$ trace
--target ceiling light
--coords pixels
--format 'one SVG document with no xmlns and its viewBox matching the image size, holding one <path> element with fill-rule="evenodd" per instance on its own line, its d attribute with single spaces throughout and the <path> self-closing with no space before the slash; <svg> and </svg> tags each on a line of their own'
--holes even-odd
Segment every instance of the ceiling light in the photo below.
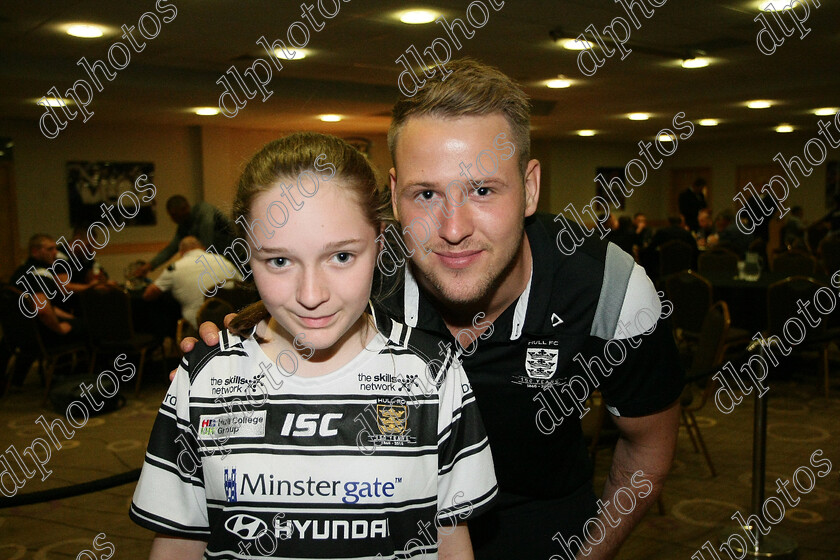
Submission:
<svg viewBox="0 0 840 560">
<path fill-rule="evenodd" d="M 338 122 L 342 120 L 342 116 L 341 115 L 333 114 L 325 114 L 319 116 L 319 119 L 324 122 Z"/>
<path fill-rule="evenodd" d="M 638 121 L 642 121 L 647 120 L 650 118 L 650 114 L 646 113 L 631 113 L 626 116 L 631 120 Z"/>
<path fill-rule="evenodd" d="M 704 126 L 717 126 L 719 123 L 719 119 L 708 118 L 706 119 L 701 119 L 698 123 L 699 125 Z"/>
<path fill-rule="evenodd" d="M 835 107 L 829 107 L 825 108 L 821 108 L 814 110 L 814 114 L 818 116 L 829 116 L 833 115 L 837 113 L 839 109 Z"/>
<path fill-rule="evenodd" d="M 792 4 L 789 0 L 762 0 L 758 5 L 761 11 L 775 12 L 784 11 L 790 9 Z"/>
<path fill-rule="evenodd" d="M 587 40 L 569 39 L 560 40 L 560 44 L 567 50 L 580 50 L 591 49 L 595 45 Z"/>
<path fill-rule="evenodd" d="M 67 99 L 48 97 L 43 97 L 35 101 L 38 106 L 57 107 L 66 106 L 71 101 Z"/>
<path fill-rule="evenodd" d="M 662 133 L 664 134 L 660 134 L 657 138 L 658 141 L 663 142 L 670 142 L 674 141 L 674 139 L 671 135 Z"/>
<path fill-rule="evenodd" d="M 409 10 L 401 13 L 399 17 L 400 21 L 407 24 L 424 24 L 432 22 L 436 19 L 438 14 L 430 10 Z"/>
<path fill-rule="evenodd" d="M 285 60 L 300 60 L 307 57 L 312 52 L 306 49 L 297 48 L 286 50 L 277 47 L 274 51 L 275 55 L 278 59 Z"/>
<path fill-rule="evenodd" d="M 565 78 L 559 78 L 546 81 L 545 84 L 548 88 L 556 89 L 563 88 L 567 88 L 571 86 L 571 81 Z"/>
<path fill-rule="evenodd" d="M 593 130 L 585 129 L 587 130 L 581 130 L 577 131 L 577 135 L 579 136 L 586 137 L 590 137 L 595 135 L 595 131 Z"/>
<path fill-rule="evenodd" d="M 788 133 L 793 131 L 794 129 L 791 125 L 787 124 L 781 124 L 775 128 L 775 131 L 779 133 Z"/>
<path fill-rule="evenodd" d="M 710 63 L 710 59 L 703 57 L 694 57 L 696 58 L 683 59 L 681 63 L 682 68 L 691 69 L 707 67 Z"/>
<path fill-rule="evenodd" d="M 755 100 L 747 102 L 747 108 L 756 109 L 762 109 L 771 107 L 771 102 L 766 100 Z"/>
<path fill-rule="evenodd" d="M 211 116 L 218 115 L 220 111 L 218 107 L 201 107 L 194 110 L 195 114 L 205 116 Z"/>
<path fill-rule="evenodd" d="M 104 35 L 104 28 L 98 25 L 84 24 L 77 24 L 67 27 L 66 33 L 72 36 L 82 38 L 97 38 Z"/>
</svg>

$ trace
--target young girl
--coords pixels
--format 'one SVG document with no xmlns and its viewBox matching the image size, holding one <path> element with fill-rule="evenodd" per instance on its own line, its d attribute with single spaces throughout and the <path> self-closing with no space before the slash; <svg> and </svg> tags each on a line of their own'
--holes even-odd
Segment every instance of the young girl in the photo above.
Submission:
<svg viewBox="0 0 840 560">
<path fill-rule="evenodd" d="M 239 183 L 233 210 L 250 250 L 250 264 L 261 301 L 239 314 L 216 347 L 199 344 L 182 362 L 157 417 L 130 512 L 133 521 L 158 533 L 152 547 L 151 558 L 438 558 L 473 558 L 464 520 L 486 509 L 497 492 L 491 454 L 468 381 L 452 355 L 430 361 L 424 356 L 440 356 L 437 341 L 394 321 L 367 313 L 378 250 L 376 239 L 387 218 L 388 201 L 366 159 L 346 142 L 331 136 L 300 132 L 267 144 L 246 166 Z"/>
</svg>

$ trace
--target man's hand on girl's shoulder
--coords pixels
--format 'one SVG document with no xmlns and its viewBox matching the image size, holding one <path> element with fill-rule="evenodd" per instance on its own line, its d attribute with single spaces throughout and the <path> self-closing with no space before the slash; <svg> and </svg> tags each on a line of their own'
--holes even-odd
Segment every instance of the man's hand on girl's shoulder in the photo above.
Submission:
<svg viewBox="0 0 840 560">
<path fill-rule="evenodd" d="M 219 329 L 214 323 L 207 321 L 200 325 L 199 330 L 199 334 L 203 342 L 210 346 L 216 346 L 219 342 Z M 191 337 L 185 337 L 180 344 L 181 351 L 185 354 L 192 351 L 198 339 Z M 234 312 L 225 316 L 224 325 L 227 327 L 236 315 Z M 173 380 L 177 369 L 171 371 L 169 377 L 171 382 Z"/>
</svg>

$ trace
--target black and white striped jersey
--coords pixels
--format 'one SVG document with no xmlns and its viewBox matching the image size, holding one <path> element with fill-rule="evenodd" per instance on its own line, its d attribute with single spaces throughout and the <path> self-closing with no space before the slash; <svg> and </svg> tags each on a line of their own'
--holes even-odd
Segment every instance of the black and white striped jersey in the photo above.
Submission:
<svg viewBox="0 0 840 560">
<path fill-rule="evenodd" d="M 437 528 L 443 532 L 488 508 L 497 491 L 490 450 L 471 387 L 458 361 L 438 348 L 437 339 L 392 321 L 389 338 L 378 333 L 365 350 L 336 372 L 314 378 L 301 378 L 280 369 L 273 359 L 265 354 L 253 337 L 245 339 L 223 332 L 219 347 L 200 345 L 185 357 L 161 407 L 152 432 L 142 472 L 129 513 L 136 523 L 160 533 L 208 541 L 206 558 L 437 558 Z M 287 368 L 292 363 L 288 354 L 278 361 Z"/>
</svg>

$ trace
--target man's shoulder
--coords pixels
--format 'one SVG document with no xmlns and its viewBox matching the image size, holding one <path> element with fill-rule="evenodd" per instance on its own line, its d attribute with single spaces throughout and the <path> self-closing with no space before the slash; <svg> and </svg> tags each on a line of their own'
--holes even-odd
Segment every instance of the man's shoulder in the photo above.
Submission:
<svg viewBox="0 0 840 560">
<path fill-rule="evenodd" d="M 238 361 L 242 357 L 250 357 L 251 355 L 245 348 L 244 339 L 225 330 L 219 332 L 219 343 L 211 346 L 200 340 L 196 343 L 192 351 L 184 355 L 182 366 L 189 372 L 191 385 L 202 372 L 209 371 L 216 367 L 226 367 L 234 360 Z"/>
<path fill-rule="evenodd" d="M 526 221 L 526 229 L 531 247 L 535 267 L 549 267 L 556 273 L 564 275 L 576 272 L 583 268 L 590 270 L 603 269 L 607 256 L 608 239 L 601 239 L 597 229 L 591 230 L 571 220 L 555 220 L 555 216 L 541 212 L 535 214 L 532 218 Z M 567 232 L 576 240 L 573 250 L 567 250 L 561 251 L 557 244 L 558 235 Z"/>
</svg>

